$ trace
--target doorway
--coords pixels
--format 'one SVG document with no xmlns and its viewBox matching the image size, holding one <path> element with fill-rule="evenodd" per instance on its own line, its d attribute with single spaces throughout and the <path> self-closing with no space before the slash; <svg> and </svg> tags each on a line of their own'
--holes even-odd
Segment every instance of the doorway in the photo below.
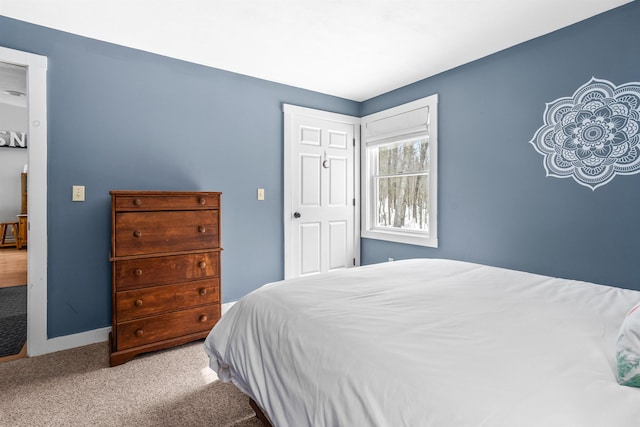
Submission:
<svg viewBox="0 0 640 427">
<path fill-rule="evenodd" d="M 26 356 L 36 356 L 47 352 L 47 148 L 46 72 L 47 68 L 47 58 L 42 56 L 7 48 L 0 47 L 0 63 L 12 68 L 21 67 L 26 73 L 26 90 L 25 94 L 27 115 L 26 124 L 28 178 L 25 183 L 27 212 L 18 222 L 23 221 L 23 230 L 28 234 L 28 249 L 26 259 L 27 336 Z"/>
<path fill-rule="evenodd" d="M 28 113 L 27 108 L 27 69 L 23 66 L 0 62 L 0 180 L 1 184 L 0 189 L 0 362 L 27 356 L 27 259 L 26 242 L 22 242 L 21 236 L 26 235 L 25 230 L 19 231 L 20 225 L 26 226 L 27 206 L 26 184 L 28 163 L 27 142 Z"/>
<path fill-rule="evenodd" d="M 360 263 L 359 230 L 359 156 L 360 118 L 284 104 L 284 111 L 284 189 L 285 279 L 353 267 Z"/>
</svg>

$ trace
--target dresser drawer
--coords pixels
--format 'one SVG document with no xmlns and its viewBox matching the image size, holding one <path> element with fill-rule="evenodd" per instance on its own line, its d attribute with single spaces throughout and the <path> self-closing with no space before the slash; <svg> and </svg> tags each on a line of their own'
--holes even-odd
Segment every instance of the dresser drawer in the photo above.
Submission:
<svg viewBox="0 0 640 427">
<path fill-rule="evenodd" d="M 137 194 L 133 195 L 118 195 L 115 199 L 115 210 L 119 212 L 126 211 L 139 211 L 180 210 L 215 209 L 219 208 L 219 195 L 214 193 L 203 193 L 205 194 L 165 195 Z"/>
<path fill-rule="evenodd" d="M 174 311 L 181 309 L 195 307 L 219 302 L 220 298 L 219 285 L 219 279 L 213 279 L 147 288 L 116 293 L 116 310 L 118 322 Z"/>
<path fill-rule="evenodd" d="M 217 210 L 203 210 L 199 211 L 173 211 L 116 213 L 115 220 L 114 252 L 113 256 L 117 257 L 168 252 L 208 249 L 219 247 L 219 216 Z"/>
<path fill-rule="evenodd" d="M 153 343 L 194 333 L 207 331 L 211 329 L 220 317 L 220 306 L 216 304 L 180 311 L 115 324 L 116 332 L 116 345 L 118 351 Z"/>
<path fill-rule="evenodd" d="M 114 285 L 117 291 L 180 282 L 220 276 L 219 262 L 220 252 L 211 252 L 194 253 L 185 255 L 165 256 L 150 258 L 140 258 L 114 261 L 113 268 Z"/>
</svg>

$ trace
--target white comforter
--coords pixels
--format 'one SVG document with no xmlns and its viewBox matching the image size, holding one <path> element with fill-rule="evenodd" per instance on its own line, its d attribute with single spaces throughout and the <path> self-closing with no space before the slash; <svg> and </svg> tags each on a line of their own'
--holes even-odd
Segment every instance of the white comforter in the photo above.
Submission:
<svg viewBox="0 0 640 427">
<path fill-rule="evenodd" d="M 268 284 L 239 300 L 222 318 L 204 343 L 212 367 L 223 381 L 231 381 L 260 405 L 276 427 L 329 426 L 488 426 L 640 427 L 640 390 L 618 385 L 615 378 L 615 340 L 625 313 L 640 300 L 640 292 L 449 260 L 419 259 L 380 264 Z"/>
</svg>

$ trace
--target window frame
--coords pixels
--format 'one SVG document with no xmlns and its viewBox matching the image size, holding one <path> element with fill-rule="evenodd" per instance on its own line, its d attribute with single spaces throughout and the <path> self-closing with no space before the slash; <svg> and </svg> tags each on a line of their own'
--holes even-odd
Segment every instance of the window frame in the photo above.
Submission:
<svg viewBox="0 0 640 427">
<path fill-rule="evenodd" d="M 437 128 L 438 106 L 438 95 L 436 94 L 366 116 L 361 119 L 361 157 L 362 161 L 361 170 L 362 200 L 361 237 L 436 248 L 438 247 L 437 194 L 437 180 L 438 138 Z M 428 136 L 430 162 L 427 174 L 429 183 L 427 196 L 429 201 L 428 216 L 429 220 L 427 232 L 423 231 L 402 229 L 390 227 L 376 227 L 377 198 L 375 181 L 378 176 L 376 168 L 376 159 L 372 149 L 389 143 L 405 141 L 423 136 Z M 397 118 L 403 118 L 387 128 L 378 129 L 374 132 L 368 132 L 368 127 L 375 122 L 381 123 L 387 119 L 391 121 Z M 424 114 L 425 109 L 427 113 L 426 123 L 418 118 Z M 419 114 L 411 116 L 415 111 Z"/>
</svg>

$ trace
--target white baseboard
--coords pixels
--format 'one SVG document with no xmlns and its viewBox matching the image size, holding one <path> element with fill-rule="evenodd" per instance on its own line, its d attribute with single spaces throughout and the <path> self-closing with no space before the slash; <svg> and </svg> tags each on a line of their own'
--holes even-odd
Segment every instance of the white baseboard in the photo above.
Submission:
<svg viewBox="0 0 640 427">
<path fill-rule="evenodd" d="M 108 341 L 108 337 L 112 327 L 107 327 L 99 329 L 48 339 L 46 343 L 46 352 L 51 353 L 101 342 Z"/>
<path fill-rule="evenodd" d="M 46 353 L 50 353 L 93 344 L 101 342 L 108 341 L 112 327 L 107 327 L 105 328 L 97 329 L 80 333 L 74 334 L 48 339 L 46 343 Z M 237 301 L 222 304 L 221 308 L 223 316 Z"/>
</svg>

